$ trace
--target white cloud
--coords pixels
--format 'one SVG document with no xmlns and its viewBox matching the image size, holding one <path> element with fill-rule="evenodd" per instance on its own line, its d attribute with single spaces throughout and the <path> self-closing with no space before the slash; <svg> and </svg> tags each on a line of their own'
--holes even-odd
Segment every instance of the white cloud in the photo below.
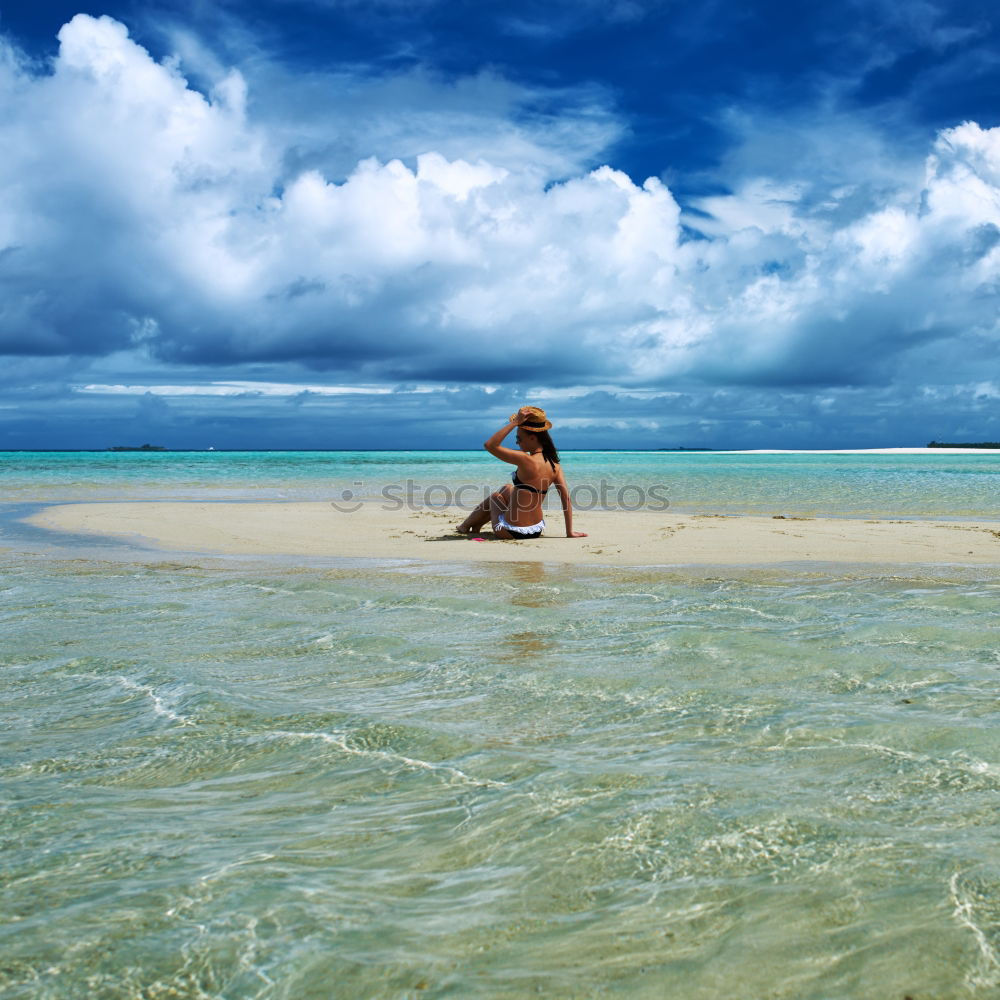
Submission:
<svg viewBox="0 0 1000 1000">
<path fill-rule="evenodd" d="M 340 134 L 295 136 L 239 72 L 217 70 L 208 96 L 190 87 L 176 61 L 158 65 L 115 20 L 78 15 L 60 32 L 61 50 L 50 75 L 35 76 L 8 51 L 0 67 L 8 118 L 0 127 L 2 184 L 0 341 L 11 354 L 100 354 L 138 344 L 165 361 L 210 365 L 293 360 L 336 372 L 335 383 L 421 380 L 643 385 L 686 381 L 783 385 L 889 383 L 904 368 L 912 381 L 942 379 L 942 344 L 954 355 L 952 380 L 970 381 L 984 343 L 996 346 L 1000 219 L 1000 132 L 969 123 L 944 131 L 926 157 L 922 177 L 905 155 L 866 174 L 866 160 L 821 165 L 794 157 L 770 175 L 762 152 L 746 153 L 732 193 L 705 199 L 685 217 L 668 187 L 654 178 L 640 184 L 609 166 L 587 172 L 565 135 L 583 120 L 596 122 L 591 152 L 616 133 L 605 116 L 574 105 L 564 120 L 549 112 L 544 127 L 524 124 L 524 93 L 496 78 L 479 77 L 452 87 L 444 109 L 413 124 L 406 112 L 433 102 L 401 95 L 406 81 L 345 82 L 344 107 L 325 119 L 317 109 L 297 121 L 308 129 L 335 124 Z M 359 157 L 339 176 L 328 148 L 359 152 L 362 141 L 389 155 Z M 305 106 L 337 81 L 303 81 Z M 369 113 L 358 138 L 346 126 L 361 108 Z M 426 96 L 442 88 L 425 77 Z"/>
<path fill-rule="evenodd" d="M 77 392 L 102 395 L 125 396 L 147 395 L 176 397 L 199 396 L 235 396 L 254 394 L 265 396 L 286 397 L 306 393 L 331 396 L 351 394 L 366 395 L 383 395 L 391 393 L 392 389 L 384 386 L 332 385 L 327 384 L 317 385 L 305 383 L 274 383 L 262 381 L 237 381 L 221 382 L 213 381 L 179 385 L 169 384 L 87 384 L 74 387 Z"/>
<path fill-rule="evenodd" d="M 374 158 L 384 162 L 396 158 L 411 162 L 421 154 L 434 150 L 450 160 L 485 161 L 546 179 L 579 174 L 624 133 L 622 123 L 609 108 L 609 96 L 597 85 L 543 88 L 509 80 L 488 67 L 466 76 L 446 78 L 423 64 L 387 76 L 347 65 L 302 73 L 259 56 L 245 64 L 253 114 L 282 152 L 285 169 L 290 174 L 313 168 L 333 180 L 343 180 L 361 159 Z M 182 48 L 210 81 L 218 79 L 225 70 L 182 37 Z"/>
</svg>

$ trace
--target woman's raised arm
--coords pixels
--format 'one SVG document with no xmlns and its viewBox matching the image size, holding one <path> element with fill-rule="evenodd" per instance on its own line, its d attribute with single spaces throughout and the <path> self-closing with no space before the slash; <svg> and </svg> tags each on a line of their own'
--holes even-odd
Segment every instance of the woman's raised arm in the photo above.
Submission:
<svg viewBox="0 0 1000 1000">
<path fill-rule="evenodd" d="M 520 465 L 525 458 L 524 452 L 502 446 L 503 441 L 515 427 L 519 426 L 523 415 L 519 412 L 514 418 L 496 432 L 482 445 L 489 453 L 502 460 L 511 464 Z"/>
</svg>

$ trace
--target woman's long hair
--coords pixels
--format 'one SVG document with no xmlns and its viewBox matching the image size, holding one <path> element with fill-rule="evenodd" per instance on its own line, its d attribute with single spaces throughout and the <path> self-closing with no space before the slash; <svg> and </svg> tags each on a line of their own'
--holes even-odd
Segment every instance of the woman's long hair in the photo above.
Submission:
<svg viewBox="0 0 1000 1000">
<path fill-rule="evenodd" d="M 544 459 L 554 468 L 560 461 L 558 452 L 554 443 L 547 430 L 543 431 L 533 432 L 539 441 Z"/>
</svg>

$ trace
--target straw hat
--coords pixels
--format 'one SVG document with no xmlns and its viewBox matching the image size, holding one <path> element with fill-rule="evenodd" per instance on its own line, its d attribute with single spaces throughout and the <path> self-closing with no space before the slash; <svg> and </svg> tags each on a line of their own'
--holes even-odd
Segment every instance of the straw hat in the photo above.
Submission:
<svg viewBox="0 0 1000 1000">
<path fill-rule="evenodd" d="M 547 418 L 545 411 L 540 408 L 532 406 L 521 407 L 528 412 L 524 420 L 519 424 L 524 430 L 535 433 L 549 430 L 553 425 Z M 513 414 L 510 418 L 511 422 L 518 423 L 518 414 Z"/>
</svg>

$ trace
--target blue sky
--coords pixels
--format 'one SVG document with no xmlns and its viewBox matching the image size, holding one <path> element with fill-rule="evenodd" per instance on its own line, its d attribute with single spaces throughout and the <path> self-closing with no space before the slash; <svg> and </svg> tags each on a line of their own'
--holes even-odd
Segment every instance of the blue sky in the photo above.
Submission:
<svg viewBox="0 0 1000 1000">
<path fill-rule="evenodd" d="M 68 5 L 44 2 L 0 6 L 1 147 L 0 269 L 0 448 L 94 447 L 150 441 L 173 447 L 475 447 L 516 405 L 531 401 L 551 411 L 562 447 L 872 447 L 1000 438 L 1000 31 L 993 8 L 983 2 L 677 3 L 618 0 L 502 4 L 416 0 Z"/>
</svg>

